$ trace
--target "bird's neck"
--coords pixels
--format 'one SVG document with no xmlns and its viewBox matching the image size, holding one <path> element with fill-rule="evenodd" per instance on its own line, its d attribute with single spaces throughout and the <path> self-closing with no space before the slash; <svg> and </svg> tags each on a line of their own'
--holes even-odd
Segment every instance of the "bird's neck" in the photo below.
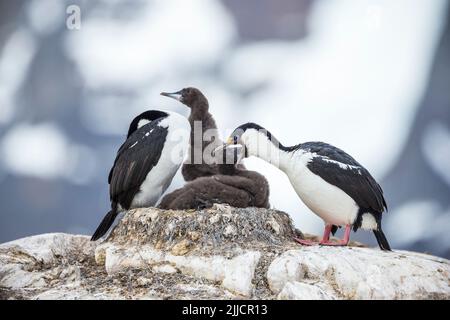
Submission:
<svg viewBox="0 0 450 320">
<path fill-rule="evenodd" d="M 209 105 L 207 100 L 201 100 L 199 101 L 195 101 L 191 106 L 190 104 L 191 112 L 191 113 L 189 117 L 189 121 L 192 123 L 195 121 L 202 121 L 206 119 L 211 118 L 212 116 L 209 112 Z"/>
<path fill-rule="evenodd" d="M 242 138 L 245 144 L 247 156 L 255 156 L 262 159 L 271 164 L 277 167 L 282 171 L 286 171 L 289 165 L 292 155 L 291 148 L 285 147 L 275 138 L 271 134 L 267 132 L 263 132 L 252 129 L 247 131 L 243 134 Z"/>
</svg>

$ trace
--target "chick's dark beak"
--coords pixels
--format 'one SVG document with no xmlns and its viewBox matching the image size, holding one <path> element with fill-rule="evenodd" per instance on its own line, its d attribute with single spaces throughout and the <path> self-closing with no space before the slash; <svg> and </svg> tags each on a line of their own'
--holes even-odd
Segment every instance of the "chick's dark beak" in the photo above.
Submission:
<svg viewBox="0 0 450 320">
<path fill-rule="evenodd" d="M 180 101 L 181 101 L 182 97 L 182 92 L 180 91 L 172 93 L 162 92 L 161 91 L 161 95 L 164 96 L 175 99 L 175 100 Z"/>
</svg>

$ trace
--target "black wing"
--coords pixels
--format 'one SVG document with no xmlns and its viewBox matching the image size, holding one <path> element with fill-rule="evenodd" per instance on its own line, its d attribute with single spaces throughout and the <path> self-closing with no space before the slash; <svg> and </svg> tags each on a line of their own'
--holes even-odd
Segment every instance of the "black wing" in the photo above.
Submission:
<svg viewBox="0 0 450 320">
<path fill-rule="evenodd" d="M 341 189 L 354 199 L 361 208 L 370 210 L 381 213 L 387 208 L 382 189 L 379 185 L 366 169 L 348 154 L 338 148 L 322 142 L 309 142 L 301 145 L 301 148 L 307 150 L 316 155 L 307 166 L 312 172 L 318 175 L 327 182 L 336 186 Z"/>
<path fill-rule="evenodd" d="M 110 172 L 108 180 L 110 187 L 110 198 L 112 202 L 119 203 L 124 209 L 129 209 L 132 201 L 146 177 L 148 173 L 158 162 L 165 143 L 168 132 L 167 128 L 158 126 L 160 120 L 158 119 L 147 124 L 135 131 L 124 143 L 120 148 L 118 152 L 113 166 Z"/>
</svg>

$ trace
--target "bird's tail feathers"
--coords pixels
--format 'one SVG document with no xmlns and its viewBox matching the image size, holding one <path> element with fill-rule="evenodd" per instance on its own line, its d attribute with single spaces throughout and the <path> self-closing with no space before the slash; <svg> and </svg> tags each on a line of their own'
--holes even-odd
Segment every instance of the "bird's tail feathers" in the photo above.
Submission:
<svg viewBox="0 0 450 320">
<path fill-rule="evenodd" d="M 380 226 L 378 229 L 374 229 L 373 232 L 375 236 L 379 246 L 382 250 L 388 251 L 392 251 L 390 246 L 384 233 L 381 228 Z"/>
<path fill-rule="evenodd" d="M 91 238 L 91 241 L 95 241 L 97 240 L 107 233 L 112 224 L 113 224 L 118 213 L 117 208 L 114 206 L 112 210 L 107 213 L 96 230 Z"/>
</svg>

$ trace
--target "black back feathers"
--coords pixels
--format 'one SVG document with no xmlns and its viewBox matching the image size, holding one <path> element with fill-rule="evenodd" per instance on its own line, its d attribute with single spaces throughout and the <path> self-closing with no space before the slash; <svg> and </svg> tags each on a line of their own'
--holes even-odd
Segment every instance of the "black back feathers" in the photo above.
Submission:
<svg viewBox="0 0 450 320">
<path fill-rule="evenodd" d="M 162 118 L 160 118 L 145 125 L 134 132 L 125 142 L 119 150 L 109 178 L 110 190 L 110 198 L 112 202 L 117 202 L 125 209 L 129 209 L 132 201 L 146 177 L 148 173 L 158 162 L 164 146 L 168 132 L 167 128 L 158 126 Z"/>
<path fill-rule="evenodd" d="M 310 142 L 299 145 L 301 149 L 309 151 L 315 155 L 311 161 L 307 165 L 312 172 L 331 184 L 339 188 L 349 195 L 357 204 L 361 209 L 365 209 L 369 212 L 381 213 L 387 208 L 382 189 L 366 169 L 349 155 L 343 151 L 326 143 L 318 142 Z"/>
</svg>

